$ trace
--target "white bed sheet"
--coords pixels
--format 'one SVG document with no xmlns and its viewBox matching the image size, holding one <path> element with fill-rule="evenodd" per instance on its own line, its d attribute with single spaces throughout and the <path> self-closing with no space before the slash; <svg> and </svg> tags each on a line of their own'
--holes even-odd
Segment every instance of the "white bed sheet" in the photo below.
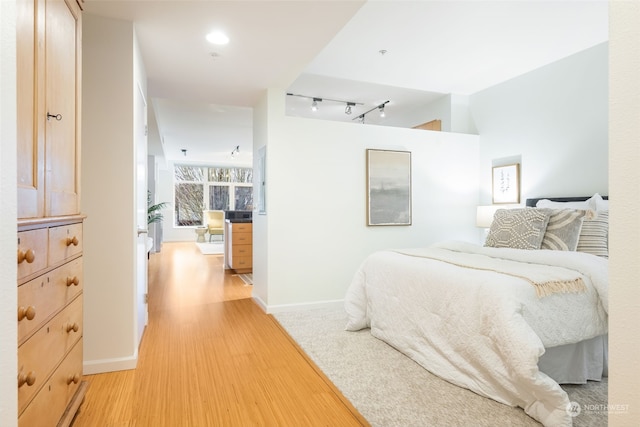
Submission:
<svg viewBox="0 0 640 427">
<path fill-rule="evenodd" d="M 347 330 L 358 330 L 369 326 L 373 335 L 395 347 L 435 374 L 453 383 L 506 404 L 521 407 L 531 416 L 547 426 L 571 425 L 571 418 L 565 410 L 569 402 L 566 394 L 554 380 L 538 369 L 538 362 L 545 348 L 580 342 L 607 333 L 608 275 L 608 260 L 584 253 L 486 248 L 462 242 L 450 242 L 414 252 L 414 257 L 394 251 L 380 251 L 369 256 L 356 273 L 345 299 L 345 308 L 348 314 Z M 587 289 L 584 293 L 558 294 L 538 299 L 532 285 L 523 279 L 494 272 L 465 268 L 420 256 L 420 254 L 440 253 L 448 251 L 465 252 L 521 262 L 565 267 L 580 272 Z"/>
</svg>

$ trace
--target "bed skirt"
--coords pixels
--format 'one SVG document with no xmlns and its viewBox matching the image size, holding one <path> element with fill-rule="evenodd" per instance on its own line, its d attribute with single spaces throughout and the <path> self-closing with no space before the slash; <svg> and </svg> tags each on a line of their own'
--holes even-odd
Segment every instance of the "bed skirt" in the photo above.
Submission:
<svg viewBox="0 0 640 427">
<path fill-rule="evenodd" d="M 539 360 L 538 365 L 540 370 L 560 384 L 585 384 L 588 380 L 599 381 L 604 377 L 608 377 L 608 335 L 602 335 L 597 337 L 577 343 L 548 348 Z"/>
</svg>

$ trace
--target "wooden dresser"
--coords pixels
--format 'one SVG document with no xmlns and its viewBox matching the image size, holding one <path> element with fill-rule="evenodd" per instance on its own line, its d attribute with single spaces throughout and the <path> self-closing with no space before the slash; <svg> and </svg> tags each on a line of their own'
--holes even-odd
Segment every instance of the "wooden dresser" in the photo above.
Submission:
<svg viewBox="0 0 640 427">
<path fill-rule="evenodd" d="M 232 222 L 226 219 L 225 224 L 225 268 L 233 270 L 237 273 L 248 273 L 252 271 L 252 222 Z"/>
<path fill-rule="evenodd" d="M 82 381 L 83 353 L 83 216 L 80 212 L 80 151 L 82 0 L 17 0 L 17 104 L 18 234 L 17 238 L 18 288 L 17 314 L 18 322 L 18 425 L 22 427 L 69 426 L 86 393 L 87 383 Z"/>
<path fill-rule="evenodd" d="M 62 418 L 67 420 L 59 425 L 69 425 L 86 392 L 86 383 L 82 381 L 82 334 L 83 316 L 82 307 L 83 281 L 82 258 L 82 216 L 70 216 L 20 223 L 18 231 L 18 354 L 19 367 L 18 382 L 19 426 L 56 426 Z"/>
</svg>

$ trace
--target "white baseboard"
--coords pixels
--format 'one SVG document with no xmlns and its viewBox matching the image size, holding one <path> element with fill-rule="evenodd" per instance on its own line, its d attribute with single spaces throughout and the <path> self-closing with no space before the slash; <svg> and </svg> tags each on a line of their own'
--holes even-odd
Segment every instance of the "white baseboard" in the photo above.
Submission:
<svg viewBox="0 0 640 427">
<path fill-rule="evenodd" d="M 87 375 L 126 370 L 136 369 L 138 358 L 138 354 L 137 352 L 133 355 L 128 357 L 87 361 L 83 361 L 83 375 Z"/>
<path fill-rule="evenodd" d="M 267 306 L 261 298 L 254 295 L 252 295 L 252 298 L 257 305 L 266 313 L 268 313 L 268 308 Z"/>
</svg>

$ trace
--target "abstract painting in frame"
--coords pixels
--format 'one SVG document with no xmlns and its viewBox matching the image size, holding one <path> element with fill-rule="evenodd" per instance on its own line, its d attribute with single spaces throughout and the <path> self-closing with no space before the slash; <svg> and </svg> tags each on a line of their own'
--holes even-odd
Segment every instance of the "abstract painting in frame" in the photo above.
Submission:
<svg viewBox="0 0 640 427">
<path fill-rule="evenodd" d="M 494 204 L 516 204 L 520 202 L 519 164 L 515 164 L 493 167 L 492 182 L 492 195 Z"/>
<path fill-rule="evenodd" d="M 371 226 L 392 225 L 411 225 L 412 215 L 411 184 L 411 152 L 387 150 L 367 149 L 367 225 Z"/>
</svg>

